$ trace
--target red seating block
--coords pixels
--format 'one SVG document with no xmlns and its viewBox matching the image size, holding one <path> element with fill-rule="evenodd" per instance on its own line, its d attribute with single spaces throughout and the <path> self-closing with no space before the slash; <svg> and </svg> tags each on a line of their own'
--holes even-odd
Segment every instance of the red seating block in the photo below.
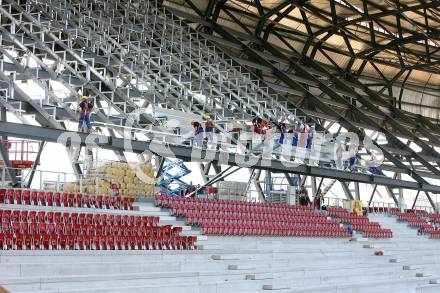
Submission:
<svg viewBox="0 0 440 293">
<path fill-rule="evenodd" d="M 124 249 L 128 250 L 143 249 L 192 249 L 191 238 L 180 235 L 182 228 L 168 226 L 158 227 L 159 217 L 145 216 L 137 216 L 128 214 L 80 213 L 69 211 L 61 212 L 57 211 L 13 210 L 0 210 L 1 227 L 0 232 L 0 249 L 86 249 L 107 250 Z M 66 205 L 70 208 L 87 204 L 84 196 L 56 193 L 11 189 L 1 191 L 4 197 L 12 194 L 14 201 L 20 201 L 24 204 L 41 205 Z M 102 196 L 93 200 L 98 207 L 102 197 L 102 208 L 113 209 L 118 203 L 117 198 Z M 132 208 L 133 199 L 125 200 L 127 211 Z M 16 199 L 19 194 L 21 199 Z"/>
</svg>

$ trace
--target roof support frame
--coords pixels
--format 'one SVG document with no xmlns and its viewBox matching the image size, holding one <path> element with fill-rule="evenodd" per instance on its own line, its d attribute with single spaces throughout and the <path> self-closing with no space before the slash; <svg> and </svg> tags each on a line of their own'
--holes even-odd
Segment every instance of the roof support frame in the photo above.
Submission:
<svg viewBox="0 0 440 293">
<path fill-rule="evenodd" d="M 284 73 L 263 58 L 249 46 L 242 44 L 244 50 L 246 54 L 265 65 L 272 68 L 273 72 L 277 76 L 290 86 L 301 86 L 298 84 Z M 345 118 L 323 103 L 312 94 L 307 95 L 307 97 L 313 100 L 314 104 L 320 108 L 325 112 L 333 114 L 340 117 L 340 124 L 345 124 L 345 128 L 358 134 L 362 139 L 363 137 L 359 130 Z M 376 147 L 380 149 L 389 160 L 402 169 L 406 169 L 406 173 L 411 176 L 422 185 L 427 183 L 426 181 L 402 163 L 376 143 Z M 294 63 L 290 62 L 294 69 L 303 74 L 312 80 L 321 83 L 321 88 L 329 94 L 333 96 L 339 96 L 319 80 L 307 72 L 303 70 Z M 219 34 L 231 41 L 235 41 L 237 43 L 241 42 L 228 32 L 218 25 L 214 24 L 214 30 Z M 289 60 L 285 55 L 269 44 L 265 43 L 264 48 L 276 56 Z M 377 124 L 370 119 L 366 119 L 374 125 Z M 430 166 L 430 164 L 422 159 L 426 166 Z M 339 98 L 341 101 L 346 102 L 343 98 Z M 436 169 L 431 169 L 436 171 L 440 173 L 440 171 Z"/>
</svg>

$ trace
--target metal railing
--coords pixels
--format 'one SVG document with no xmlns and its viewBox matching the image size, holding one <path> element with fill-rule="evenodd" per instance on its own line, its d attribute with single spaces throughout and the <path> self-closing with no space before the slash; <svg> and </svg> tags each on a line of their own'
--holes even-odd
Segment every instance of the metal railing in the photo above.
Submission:
<svg viewBox="0 0 440 293">
<path fill-rule="evenodd" d="M 222 188 L 222 192 L 221 193 L 215 192 L 206 192 L 206 189 L 196 193 L 193 195 L 197 198 L 218 199 L 231 200 L 235 200 L 249 202 L 257 202 L 257 198 L 253 197 L 251 191 L 249 190 L 248 192 L 244 193 L 237 193 L 236 189 L 232 189 L 229 193 L 226 188 Z M 176 195 L 168 194 L 170 195 L 174 196 Z"/>
<path fill-rule="evenodd" d="M 78 192 L 83 193 L 85 192 L 86 183 L 91 181 L 91 179 L 95 181 L 94 185 L 95 189 L 95 194 L 100 194 L 100 190 L 99 179 L 109 179 L 109 176 L 97 174 L 93 178 L 89 178 L 81 176 L 78 179 L 76 174 L 67 172 L 63 172 L 40 170 L 35 170 L 32 176 L 32 169 L 12 168 L 4 166 L 0 166 L 0 187 L 5 187 L 28 188 L 40 190 L 50 190 L 59 192 L 62 191 L 67 191 L 67 188 L 74 185 L 78 187 Z M 16 180 L 16 182 L 10 177 L 9 172 L 14 172 Z M 32 182 L 29 187 L 29 179 L 33 176 Z"/>
<path fill-rule="evenodd" d="M 370 213 L 391 213 L 391 210 L 399 207 L 394 203 L 384 202 L 371 201 L 373 202 L 367 202 L 367 206 L 366 206 Z"/>
<path fill-rule="evenodd" d="M 393 202 L 394 203 L 373 201 L 371 202 L 367 202 L 367 206 L 365 207 L 369 208 L 370 212 L 373 213 L 391 213 L 391 209 L 399 208 L 400 211 L 400 207 Z M 433 207 L 424 205 L 415 205 L 413 209 L 414 210 L 421 210 L 425 211 L 429 213 L 436 213 L 436 211 Z M 412 209 L 404 205 L 405 206 L 401 207 L 403 210 Z"/>
<path fill-rule="evenodd" d="M 414 206 L 414 210 L 423 210 L 427 212 L 428 213 L 437 213 L 437 211 L 433 208 L 430 206 L 416 206 L 418 205 Z"/>
</svg>

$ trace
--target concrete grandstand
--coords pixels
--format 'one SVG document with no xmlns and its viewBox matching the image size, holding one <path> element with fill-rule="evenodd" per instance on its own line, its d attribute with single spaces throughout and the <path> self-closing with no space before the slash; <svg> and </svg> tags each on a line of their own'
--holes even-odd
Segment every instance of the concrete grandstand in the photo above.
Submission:
<svg viewBox="0 0 440 293">
<path fill-rule="evenodd" d="M 440 292 L 440 229 L 439 200 L 440 187 L 439 60 L 440 3 L 436 1 L 310 0 L 287 1 L 243 0 L 220 1 L 212 0 L 108 0 L 1 0 L 0 11 L 0 292 L 157 292 L 216 293 L 285 292 L 400 292 L 417 293 Z"/>
</svg>

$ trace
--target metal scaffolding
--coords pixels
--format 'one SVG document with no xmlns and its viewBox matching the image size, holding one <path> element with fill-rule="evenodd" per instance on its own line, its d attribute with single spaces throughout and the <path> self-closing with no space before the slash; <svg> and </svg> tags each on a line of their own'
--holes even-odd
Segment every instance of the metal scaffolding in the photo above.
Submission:
<svg viewBox="0 0 440 293">
<path fill-rule="evenodd" d="M 354 132 L 362 139 L 367 136 L 366 131 L 382 132 L 386 140 L 385 144 L 378 141 L 378 135 L 371 144 L 381 150 L 385 158 L 381 176 L 353 173 L 328 168 L 325 164 L 286 167 L 275 154 L 271 166 L 263 166 L 261 158 L 252 169 L 283 173 L 288 179 L 293 173 L 340 180 L 347 197 L 352 197 L 349 181 L 361 182 L 387 186 L 392 189 L 407 188 L 436 193 L 440 191 L 429 179 L 440 179 L 440 155 L 435 147 L 440 147 L 440 128 L 428 119 L 398 109 L 396 101 L 383 94 L 383 90 L 375 91 L 360 81 L 350 69 L 357 58 L 380 63 L 378 52 L 395 47 L 378 45 L 369 51 L 360 52 L 351 57 L 348 69 L 341 72 L 337 66 L 329 67 L 315 61 L 310 51 L 327 52 L 315 42 L 315 37 L 307 39 L 302 53 L 291 47 L 277 24 L 292 11 L 303 5 L 311 7 L 306 1 L 282 2 L 271 10 L 267 10 L 256 1 L 241 1 L 258 6 L 260 16 L 254 31 L 231 12 L 232 8 L 223 1 L 211 1 L 204 12 L 189 0 L 185 1 L 193 13 L 184 12 L 162 1 L 98 0 L 75 1 L 45 0 L 32 0 L 24 1 L 2 0 L 0 7 L 0 106 L 18 117 L 24 126 L 1 121 L 0 135 L 30 138 L 49 142 L 58 140 L 55 136 L 66 130 L 65 121 L 76 121 L 79 94 L 91 95 L 96 101 L 96 121 L 109 130 L 110 135 L 99 146 L 113 150 L 122 157 L 123 149 L 124 126 L 129 124 L 133 133 L 149 136 L 155 126 L 155 118 L 146 110 L 165 108 L 202 115 L 209 114 L 221 121 L 249 120 L 258 115 L 275 122 L 296 123 L 302 121 L 315 124 L 319 130 L 335 139 L 341 130 Z M 216 174 L 222 171 L 217 164 L 235 164 L 236 154 L 223 155 L 219 150 L 202 150 L 201 157 L 214 159 L 202 169 L 206 177 L 212 164 L 217 166 Z M 237 34 L 216 22 L 220 12 L 227 14 L 243 31 Z M 37 98 L 21 89 L 20 85 L 23 80 L 32 80 L 45 94 Z M 173 142 L 172 147 L 177 157 L 186 160 L 191 158 L 191 149 Z M 308 30 L 314 35 L 338 33 L 351 24 L 340 25 L 338 29 L 315 31 L 302 12 Z M 142 153 L 149 142 L 131 140 L 135 152 Z M 67 94 L 60 96 L 53 85 L 54 81 L 64 86 Z M 421 40 L 415 37 L 394 42 L 396 46 Z M 278 38 L 286 47 L 281 49 L 270 42 L 269 38 Z M 28 116 L 34 115 L 36 122 L 45 128 L 38 130 Z M 221 125 L 216 125 L 219 134 L 229 135 Z M 398 75 L 395 80 L 417 65 L 413 64 Z M 330 125 L 340 125 L 339 131 L 330 131 Z M 74 169 L 79 173 L 82 168 L 73 160 Z M 257 180 L 251 176 L 261 173 L 252 171 L 249 183 Z M 394 84 L 392 78 L 384 88 L 388 88 Z M 187 23 L 197 23 L 198 31 Z M 416 152 L 411 145 L 416 145 L 422 150 Z M 367 15 L 369 20 L 380 15 Z M 154 153 L 166 157 L 167 153 Z M 355 184 L 356 198 L 359 192 Z"/>
</svg>

